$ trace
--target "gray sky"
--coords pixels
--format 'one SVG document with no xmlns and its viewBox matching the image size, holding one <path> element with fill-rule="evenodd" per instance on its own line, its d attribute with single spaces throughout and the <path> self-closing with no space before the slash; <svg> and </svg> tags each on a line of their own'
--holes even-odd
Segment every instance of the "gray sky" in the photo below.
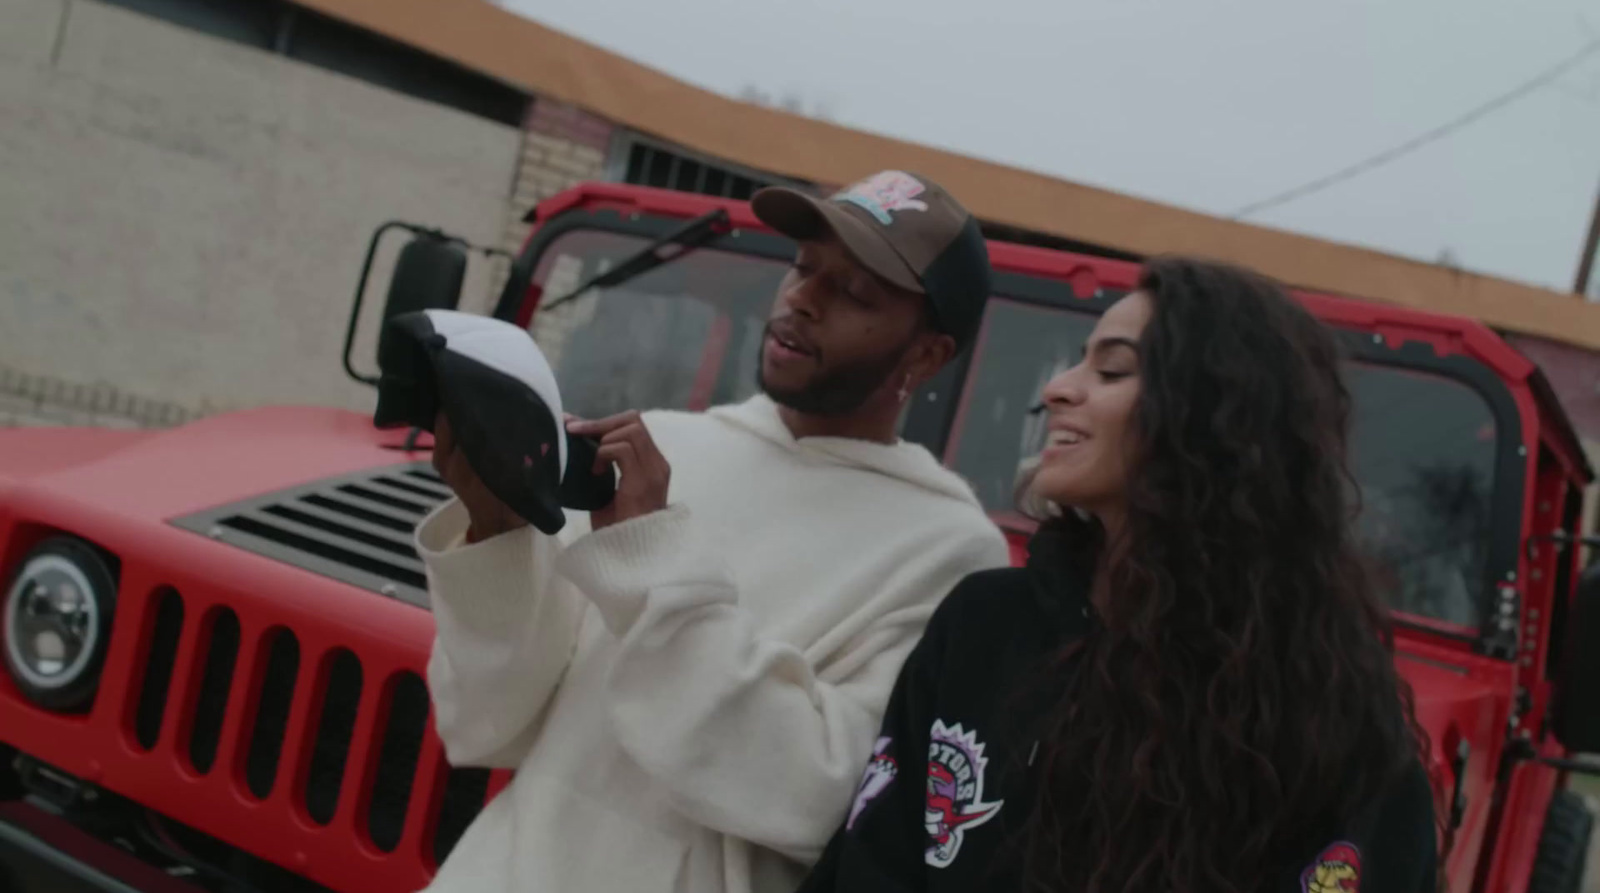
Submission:
<svg viewBox="0 0 1600 893">
<path fill-rule="evenodd" d="M 746 86 L 801 95 L 837 122 L 1222 215 L 1403 142 L 1511 89 L 1600 37 L 1600 0 L 999 0 L 586 0 L 509 0 L 508 6 L 541 21 L 705 87 L 736 95 Z M 1564 290 L 1570 286 L 1600 177 L 1600 52 L 1552 85 L 1384 168 L 1248 218 L 1255 222 L 1430 260 L 1447 249 L 1461 266 Z"/>
</svg>

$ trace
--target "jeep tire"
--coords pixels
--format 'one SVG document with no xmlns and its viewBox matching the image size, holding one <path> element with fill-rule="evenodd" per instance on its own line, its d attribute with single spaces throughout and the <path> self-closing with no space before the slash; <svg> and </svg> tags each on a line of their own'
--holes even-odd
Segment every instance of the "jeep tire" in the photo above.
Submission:
<svg viewBox="0 0 1600 893">
<path fill-rule="evenodd" d="M 1535 863 L 1527 893 L 1578 893 L 1583 878 L 1594 821 L 1594 817 L 1583 797 L 1570 790 L 1558 790 L 1550 803 L 1539 841 Z"/>
</svg>

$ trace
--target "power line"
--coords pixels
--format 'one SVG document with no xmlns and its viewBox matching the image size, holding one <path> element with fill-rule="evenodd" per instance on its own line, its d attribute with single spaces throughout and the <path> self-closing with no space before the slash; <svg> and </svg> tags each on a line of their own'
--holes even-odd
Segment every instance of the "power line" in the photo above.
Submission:
<svg viewBox="0 0 1600 893">
<path fill-rule="evenodd" d="M 1445 137 L 1553 82 L 1569 70 L 1600 49 L 1600 38 L 1595 38 L 1571 56 L 1511 90 L 1484 103 L 1456 118 L 1407 141 L 1328 175 L 1245 206 L 1229 215 L 1234 220 L 1309 195 L 1389 163 L 1422 147 Z"/>
</svg>

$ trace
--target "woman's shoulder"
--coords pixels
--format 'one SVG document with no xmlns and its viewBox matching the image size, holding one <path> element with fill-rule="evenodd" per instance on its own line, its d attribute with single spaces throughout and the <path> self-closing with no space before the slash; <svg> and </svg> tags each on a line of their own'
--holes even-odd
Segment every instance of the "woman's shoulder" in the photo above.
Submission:
<svg viewBox="0 0 1600 893">
<path fill-rule="evenodd" d="M 1420 761 L 1415 761 L 1386 785 L 1359 814 L 1346 822 L 1296 874 L 1300 889 L 1346 889 L 1340 883 L 1372 893 L 1431 893 L 1436 887 L 1438 863 L 1434 788 Z"/>
<path fill-rule="evenodd" d="M 930 627 L 959 629 L 974 623 L 986 625 L 1019 614 L 1026 614 L 1033 600 L 1031 596 L 1033 582 L 1028 568 L 1012 567 L 1001 567 L 972 572 L 962 579 L 941 602 L 930 621 Z"/>
<path fill-rule="evenodd" d="M 1440 805 L 1433 781 L 1420 759 L 1415 759 L 1390 785 L 1382 800 L 1387 835 L 1402 836 L 1408 833 L 1414 838 L 1432 841 L 1439 817 L 1436 811 Z"/>
<path fill-rule="evenodd" d="M 1079 587 L 1065 586 L 1030 567 L 992 569 L 975 572 L 964 578 L 940 604 L 929 623 L 927 638 L 937 643 L 940 652 L 970 654 L 1019 651 L 1025 654 L 1054 647 L 1085 630 L 1087 613 L 1085 593 L 1074 591 Z"/>
</svg>

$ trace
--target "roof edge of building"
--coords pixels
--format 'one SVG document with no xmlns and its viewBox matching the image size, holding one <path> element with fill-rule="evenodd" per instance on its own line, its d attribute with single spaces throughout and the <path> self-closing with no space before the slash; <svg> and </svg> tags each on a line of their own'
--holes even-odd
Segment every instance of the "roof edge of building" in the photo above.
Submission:
<svg viewBox="0 0 1600 893">
<path fill-rule="evenodd" d="M 1600 306 L 1573 295 L 1483 274 L 1470 273 L 1337 242 L 1213 216 L 964 155 L 746 103 L 704 89 L 481 0 L 296 0 L 300 5 L 382 34 L 534 93 L 570 103 L 617 123 L 711 156 L 813 183 L 843 183 L 884 166 L 915 170 L 940 182 L 982 219 L 1141 256 L 1178 252 L 1244 264 L 1299 287 L 1477 318 L 1494 327 L 1600 350 Z"/>
</svg>

